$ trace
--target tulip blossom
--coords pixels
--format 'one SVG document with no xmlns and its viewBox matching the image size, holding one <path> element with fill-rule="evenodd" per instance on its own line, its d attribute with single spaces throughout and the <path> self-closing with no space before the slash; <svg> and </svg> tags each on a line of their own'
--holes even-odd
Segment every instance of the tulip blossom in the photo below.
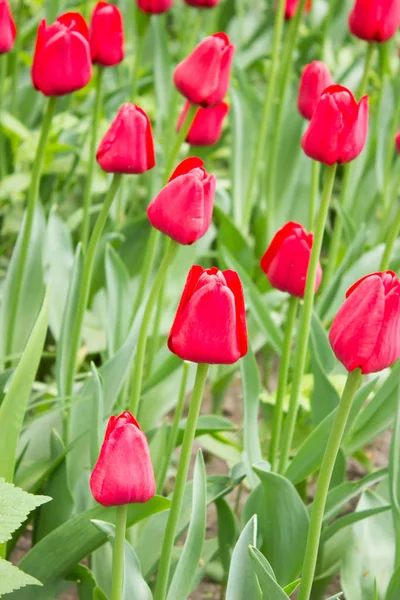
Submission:
<svg viewBox="0 0 400 600">
<path fill-rule="evenodd" d="M 400 153 L 400 130 L 399 130 L 396 135 L 395 139 L 395 143 L 396 151 L 399 155 Z"/>
<path fill-rule="evenodd" d="M 212 8 L 218 5 L 220 1 L 221 0 L 184 0 L 187 5 L 192 6 L 198 8 Z"/>
<path fill-rule="evenodd" d="M 9 5 L 7 0 L 0 0 L 0 54 L 8 53 L 12 48 L 14 44 L 16 36 L 16 28 Z"/>
<path fill-rule="evenodd" d="M 216 145 L 220 138 L 224 119 L 229 111 L 229 106 L 224 102 L 215 106 L 207 108 L 199 108 L 193 121 L 185 141 L 191 145 L 200 146 Z M 186 102 L 178 120 L 177 129 L 179 132 L 184 122 L 190 106 L 190 102 Z"/>
<path fill-rule="evenodd" d="M 137 4 L 140 9 L 144 12 L 150 14 L 160 14 L 166 12 L 171 8 L 173 4 L 173 0 L 137 0 Z"/>
<path fill-rule="evenodd" d="M 313 233 L 307 233 L 303 226 L 294 222 L 288 222 L 276 233 L 267 250 L 260 261 L 261 267 L 273 287 L 297 297 L 303 298 L 305 291 L 308 270 L 313 241 Z M 318 264 L 315 287 L 314 291 L 316 292 L 321 282 L 322 274 L 322 270 L 319 262 Z"/>
<path fill-rule="evenodd" d="M 315 160 L 330 165 L 337 163 L 346 163 L 352 161 L 361 153 L 366 141 L 368 129 L 368 96 L 364 96 L 358 104 L 354 98 L 353 94 L 345 87 L 338 85 L 334 85 L 327 88 L 323 93 L 318 103 L 307 130 L 302 139 L 302 147 L 306 155 Z"/>
<path fill-rule="evenodd" d="M 235 46 L 230 44 L 229 37 L 224 33 L 217 33 L 204 39 L 187 58 L 177 65 L 174 74 L 174 83 L 178 90 L 190 103 L 207 107 L 216 105 L 222 102 L 228 90 L 231 67 Z"/>
<path fill-rule="evenodd" d="M 357 282 L 348 290 L 345 301 L 334 319 L 329 336 L 330 343 L 336 356 L 349 372 L 359 367 L 364 374 L 378 372 L 392 365 L 400 356 L 400 281 L 392 271 L 369 274 Z"/>
<path fill-rule="evenodd" d="M 122 15 L 118 7 L 107 2 L 98 2 L 93 11 L 90 30 L 90 46 L 92 62 L 104 66 L 113 66 L 120 63 L 124 57 L 124 36 Z"/>
<path fill-rule="evenodd" d="M 349 17 L 349 27 L 352 34 L 364 40 L 369 41 L 384 42 L 394 36 L 400 24 L 400 0 L 356 0 Z"/>
<path fill-rule="evenodd" d="M 96 501 L 104 506 L 115 506 L 133 503 L 145 503 L 155 495 L 155 479 L 147 439 L 136 420 L 130 412 L 124 412 L 117 417 L 111 416 L 109 420 L 100 453 L 91 475 L 90 482 L 90 489 Z"/>
<path fill-rule="evenodd" d="M 300 0 L 286 0 L 285 18 L 286 20 L 290 20 L 295 14 Z M 309 12 L 311 8 L 312 2 L 312 0 L 307 0 L 305 7 L 304 12 Z"/>
<path fill-rule="evenodd" d="M 34 87 L 47 96 L 59 96 L 74 92 L 86 86 L 92 76 L 92 66 L 89 43 L 89 30 L 83 17 L 78 13 L 70 12 L 62 15 L 51 25 L 47 27 L 45 19 L 41 21 L 38 30 L 31 74 Z"/>
<path fill-rule="evenodd" d="M 175 171 L 167 184 L 151 202 L 147 210 L 148 217 L 152 226 L 170 237 L 179 243 L 185 245 L 191 244 L 199 239 L 208 231 L 212 217 L 216 182 L 215 175 L 208 175 L 203 166 L 203 161 L 195 157 L 190 157 L 182 162 Z"/>
<path fill-rule="evenodd" d="M 314 113 L 321 96 L 325 89 L 333 84 L 332 77 L 328 68 L 322 61 L 314 61 L 313 62 L 305 66 L 302 72 L 299 88 L 298 97 L 298 110 L 304 118 L 310 120 Z"/>
<path fill-rule="evenodd" d="M 116 117 L 99 145 L 96 156 L 98 163 L 104 171 L 112 173 L 139 174 L 153 168 L 155 164 L 155 157 L 152 131 L 150 121 L 146 113 L 140 108 L 134 104 L 126 103 L 120 109 Z"/>
<path fill-rule="evenodd" d="M 243 290 L 238 274 L 234 271 L 228 270 L 220 272 L 217 268 L 204 269 L 199 266 L 193 266 L 188 275 L 186 283 L 168 339 L 168 346 L 170 350 L 184 360 L 200 363 L 225 364 L 232 364 L 247 353 L 248 347 L 245 308 Z"/>
</svg>

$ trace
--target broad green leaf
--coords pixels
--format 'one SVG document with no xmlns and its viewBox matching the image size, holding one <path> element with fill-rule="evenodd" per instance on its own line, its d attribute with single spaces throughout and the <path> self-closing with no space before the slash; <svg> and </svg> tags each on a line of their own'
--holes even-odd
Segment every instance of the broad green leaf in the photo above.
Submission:
<svg viewBox="0 0 400 600">
<path fill-rule="evenodd" d="M 301 581 L 301 579 L 298 579 L 293 582 L 289 584 L 283 588 L 284 592 L 289 596 L 297 589 Z"/>
<path fill-rule="evenodd" d="M 262 596 L 261 590 L 253 566 L 249 553 L 249 546 L 255 546 L 257 541 L 257 516 L 253 516 L 246 525 L 241 534 L 233 551 L 232 556 L 226 592 L 226 600 L 246 600 L 250 598 L 253 600 L 261 600 Z"/>
<path fill-rule="evenodd" d="M 248 120 L 248 109 L 245 102 L 245 98 L 240 89 L 232 86 L 230 92 L 231 99 L 232 103 L 229 117 L 232 131 L 232 137 L 233 141 L 232 148 L 232 155 L 230 163 L 231 169 L 232 193 L 232 212 L 234 221 L 238 227 L 243 223 L 244 200 L 246 197 L 246 188 L 247 178 L 243 176 L 248 170 L 243 169 L 244 161 L 248 159 L 244 151 L 245 145 L 245 141 L 247 133 L 252 130 L 245 127 Z"/>
<path fill-rule="evenodd" d="M 397 389 L 397 395 L 398 397 L 390 450 L 389 465 L 389 488 L 393 519 L 397 539 L 399 539 L 400 525 L 400 385 Z"/>
<path fill-rule="evenodd" d="M 40 586 L 42 584 L 38 580 L 19 569 L 6 560 L 0 559 L 0 597 L 30 585 Z M 36 597 L 35 592 L 29 591 L 30 597 Z"/>
<path fill-rule="evenodd" d="M 218 543 L 219 557 L 227 580 L 230 564 L 232 551 L 237 537 L 237 525 L 236 518 L 230 505 L 225 498 L 220 498 L 214 502 L 215 504 L 217 512 L 218 526 Z"/>
<path fill-rule="evenodd" d="M 399 597 L 400 599 L 400 568 L 397 568 L 397 569 L 394 573 L 391 579 L 385 596 L 385 600 L 398 600 Z"/>
<path fill-rule="evenodd" d="M 321 368 L 326 374 L 330 374 L 333 369 L 337 366 L 337 360 L 330 345 L 327 333 L 321 321 L 315 311 L 314 311 L 312 315 L 311 330 L 310 334 L 313 353 L 318 356 Z"/>
<path fill-rule="evenodd" d="M 0 440 L 0 476 L 9 481 L 13 480 L 17 449 L 30 394 L 40 361 L 48 325 L 49 297 L 47 292 L 43 304 L 20 360 L 15 370 L 7 392 L 0 408 L 0 429 L 1 433 Z"/>
<path fill-rule="evenodd" d="M 94 385 L 94 388 L 92 396 L 91 427 L 90 434 L 90 449 L 91 467 L 93 468 L 97 460 L 100 451 L 104 430 L 104 406 L 103 385 L 97 369 L 92 362 L 91 368 Z"/>
<path fill-rule="evenodd" d="M 80 564 L 74 567 L 68 575 L 68 579 L 76 582 L 79 600 L 107 600 L 107 598 L 103 591 L 100 589 L 94 576 L 91 570 L 84 565 Z"/>
<path fill-rule="evenodd" d="M 205 534 L 207 501 L 206 494 L 206 476 L 203 456 L 200 449 L 197 455 L 194 471 L 193 482 L 193 488 L 192 513 L 187 536 L 182 553 L 175 571 L 168 591 L 167 600 L 186 600 L 190 591 L 197 567 L 198 567 L 202 552 Z"/>
<path fill-rule="evenodd" d="M 3 478 L 0 478 L 0 544 L 1 544 L 11 539 L 12 535 L 26 519 L 30 512 L 41 505 L 50 501 L 51 497 L 30 494 L 15 486 L 11 483 L 6 482 Z"/>
<path fill-rule="evenodd" d="M 350 513 L 342 517 L 337 519 L 328 527 L 324 530 L 321 536 L 321 541 L 325 542 L 342 529 L 348 526 L 363 520 L 387 511 L 391 509 L 391 505 L 383 506 L 356 512 Z"/>
<path fill-rule="evenodd" d="M 263 600 L 287 600 L 288 596 L 282 589 L 276 581 L 273 571 L 268 562 L 258 549 L 250 545 L 248 550 L 253 563 L 253 567 L 257 576 L 260 587 L 261 587 Z"/>
<path fill-rule="evenodd" d="M 130 326 L 132 309 L 132 297 L 129 287 L 129 275 L 127 269 L 119 256 L 112 246 L 107 245 L 105 254 L 106 290 L 107 288 L 108 307 L 106 327 L 107 331 L 107 341 L 109 352 L 111 356 L 121 347 L 126 338 Z"/>
<path fill-rule="evenodd" d="M 246 271 L 250 277 L 253 275 L 254 267 L 257 263 L 253 250 L 249 245 L 248 240 L 244 237 L 242 233 L 236 226 L 231 219 L 222 209 L 215 205 L 214 207 L 213 218 L 216 223 L 217 229 L 217 239 L 218 249 L 222 246 L 227 248 L 227 249 L 238 261 Z"/>
<path fill-rule="evenodd" d="M 220 416 L 210 414 L 212 415 L 200 415 L 197 423 L 195 436 L 197 437 L 208 434 L 212 435 L 221 432 L 236 431 L 236 426 L 231 423 L 228 419 Z M 182 419 L 179 424 L 179 427 L 177 439 L 177 445 L 181 444 L 183 439 L 183 435 L 186 428 L 187 419 Z"/>
<path fill-rule="evenodd" d="M 261 390 L 261 384 L 256 359 L 250 347 L 247 355 L 241 359 L 240 363 L 243 391 L 243 434 L 244 456 L 244 462 L 247 468 L 247 478 L 252 489 L 258 485 L 259 481 L 257 477 L 252 469 L 252 465 L 262 460 L 262 456 L 258 426 L 259 401 Z"/>
</svg>

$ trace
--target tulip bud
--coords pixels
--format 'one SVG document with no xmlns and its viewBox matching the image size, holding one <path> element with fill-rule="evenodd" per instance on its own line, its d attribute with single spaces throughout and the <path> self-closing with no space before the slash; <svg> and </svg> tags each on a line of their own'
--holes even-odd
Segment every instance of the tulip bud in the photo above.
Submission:
<svg viewBox="0 0 400 600">
<path fill-rule="evenodd" d="M 14 44 L 16 36 L 16 28 L 9 5 L 7 0 L 0 0 L 0 54 L 6 53 L 10 51 Z"/>
<path fill-rule="evenodd" d="M 304 118 L 310 120 L 314 113 L 321 96 L 325 89 L 333 84 L 332 77 L 328 68 L 322 61 L 314 61 L 310 64 L 305 66 L 302 72 L 299 88 L 298 99 L 298 110 Z"/>
<path fill-rule="evenodd" d="M 275 235 L 260 262 L 262 269 L 273 287 L 297 297 L 303 298 L 304 296 L 309 265 L 313 241 L 313 233 L 307 233 L 303 226 L 294 222 L 287 222 Z M 316 292 L 321 282 L 322 274 L 322 270 L 319 262 L 317 270 L 316 281 L 314 291 Z"/>
<path fill-rule="evenodd" d="M 334 85 L 327 88 L 321 96 L 307 130 L 302 139 L 302 147 L 306 155 L 315 160 L 330 165 L 337 163 L 346 163 L 352 161 L 361 153 L 366 141 L 368 129 L 368 96 L 364 96 L 358 104 L 353 95 L 347 88 L 339 85 Z"/>
<path fill-rule="evenodd" d="M 155 495 L 156 486 L 147 439 L 136 420 L 130 412 L 125 412 L 117 417 L 111 416 L 109 420 L 104 439 L 98 459 L 91 474 L 90 483 L 90 489 L 96 501 L 104 506 L 117 506 L 132 503 L 145 503 Z"/>
<path fill-rule="evenodd" d="M 126 103 L 120 109 L 116 117 L 99 145 L 96 155 L 97 160 L 102 169 L 107 172 L 112 173 L 139 174 L 151 169 L 155 166 L 155 158 L 152 131 L 150 121 L 146 113 L 140 108 L 134 104 Z"/>
<path fill-rule="evenodd" d="M 170 9 L 173 4 L 173 0 L 136 0 L 139 8 L 144 12 L 150 14 L 160 14 L 166 12 Z"/>
<path fill-rule="evenodd" d="M 400 153 L 400 130 L 399 130 L 396 135 L 395 140 L 396 151 L 399 155 Z"/>
<path fill-rule="evenodd" d="M 205 269 L 199 266 L 193 266 L 190 270 L 178 309 L 169 335 L 168 346 L 171 351 L 182 359 L 198 363 L 225 364 L 232 364 L 247 353 L 248 347 L 245 306 L 242 286 L 238 274 L 234 271 L 229 270 L 221 272 L 217 268 Z"/>
<path fill-rule="evenodd" d="M 183 161 L 177 168 L 171 177 L 168 183 L 150 203 L 147 210 L 148 217 L 152 226 L 181 244 L 186 245 L 192 244 L 199 239 L 208 231 L 212 217 L 216 182 L 215 175 L 208 175 L 203 166 L 203 161 L 195 157 L 190 157 Z"/>
<path fill-rule="evenodd" d="M 45 20 L 41 21 L 38 30 L 31 75 L 34 87 L 47 96 L 59 96 L 67 94 L 85 87 L 90 80 L 92 73 L 92 65 L 89 44 L 89 30 L 83 17 L 79 13 L 69 12 L 59 17 L 51 26 L 47 26 Z"/>
<path fill-rule="evenodd" d="M 219 4 L 220 0 L 184 0 L 187 5 L 192 6 L 198 8 L 204 8 L 208 9 L 209 8 L 213 8 Z"/>
<path fill-rule="evenodd" d="M 231 66 L 235 47 L 230 43 L 229 38 L 225 33 L 218 33 L 204 39 L 187 58 L 177 65 L 174 74 L 174 83 L 180 93 L 191 103 L 207 107 L 216 105 L 222 102 L 228 90 Z"/>
<path fill-rule="evenodd" d="M 392 271 L 369 274 L 361 279 L 350 288 L 346 295 L 346 300 L 335 317 L 329 335 L 330 343 L 337 358 L 350 372 L 359 367 L 364 374 L 378 372 L 392 365 L 400 356 L 400 281 Z"/>
<path fill-rule="evenodd" d="M 349 17 L 349 27 L 352 34 L 363 40 L 369 41 L 384 42 L 393 37 L 400 24 L 400 0 L 356 0 Z"/>
<path fill-rule="evenodd" d="M 92 14 L 90 32 L 90 46 L 92 62 L 104 66 L 113 66 L 118 64 L 124 59 L 124 36 L 122 15 L 118 7 L 103 1 L 97 3 Z"/>
<path fill-rule="evenodd" d="M 223 123 L 225 117 L 229 111 L 229 106 L 224 102 L 212 107 L 206 108 L 199 108 L 193 121 L 185 141 L 193 146 L 206 146 L 216 144 L 219 140 L 221 135 Z M 186 102 L 178 120 L 177 131 L 181 129 L 189 109 L 190 103 Z"/>
<path fill-rule="evenodd" d="M 286 20 L 290 20 L 295 14 L 300 0 L 286 0 L 285 18 Z M 304 12 L 309 12 L 311 8 L 312 4 L 312 0 L 307 0 L 304 10 Z"/>
</svg>

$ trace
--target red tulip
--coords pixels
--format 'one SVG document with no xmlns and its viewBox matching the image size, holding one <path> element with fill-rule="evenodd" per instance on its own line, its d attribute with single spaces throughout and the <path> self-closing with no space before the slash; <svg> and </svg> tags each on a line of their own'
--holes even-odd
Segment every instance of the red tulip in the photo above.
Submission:
<svg viewBox="0 0 400 600">
<path fill-rule="evenodd" d="M 400 130 L 399 130 L 396 135 L 395 140 L 396 151 L 399 155 L 400 153 Z"/>
<path fill-rule="evenodd" d="M 145 503 L 154 496 L 156 488 L 154 474 L 147 439 L 136 420 L 130 412 L 124 412 L 117 417 L 111 416 L 109 420 L 104 439 L 98 459 L 91 474 L 90 483 L 90 489 L 96 501 L 104 506 L 115 506 L 133 503 Z"/>
<path fill-rule="evenodd" d="M 290 20 L 295 14 L 300 0 L 286 0 L 286 4 L 285 17 L 286 20 Z M 307 0 L 305 7 L 304 12 L 309 12 L 311 8 L 312 4 L 312 0 Z"/>
<path fill-rule="evenodd" d="M 349 27 L 351 32 L 357 37 L 367 41 L 385 42 L 395 34 L 400 24 L 400 0 L 356 0 L 349 17 Z"/>
<path fill-rule="evenodd" d="M 302 147 L 306 155 L 315 160 L 330 165 L 337 163 L 346 163 L 356 158 L 361 152 L 366 142 L 368 127 L 368 96 L 364 96 L 358 104 L 349 90 L 341 85 L 334 85 L 327 88 L 322 95 L 302 140 Z"/>
<path fill-rule="evenodd" d="M 229 106 L 224 102 L 215 106 L 207 108 L 199 108 L 188 133 L 185 141 L 192 145 L 200 146 L 215 145 L 219 140 L 221 135 L 223 123 L 225 117 L 229 111 Z M 186 102 L 178 120 L 177 131 L 180 130 L 185 119 L 190 106 L 190 102 Z"/>
<path fill-rule="evenodd" d="M 89 30 L 83 17 L 78 13 L 70 12 L 61 16 L 50 26 L 46 26 L 46 21 L 42 20 L 39 25 L 31 75 L 34 87 L 47 96 L 58 96 L 67 94 L 85 87 L 90 80 L 92 73 L 92 67 L 89 44 Z"/>
<path fill-rule="evenodd" d="M 195 157 L 190 157 L 183 161 L 174 172 L 168 183 L 150 203 L 147 210 L 148 217 L 152 226 L 159 230 L 181 244 L 186 245 L 192 244 L 199 239 L 208 231 L 212 217 L 216 182 L 215 175 L 208 175 L 203 166 L 203 161 Z"/>
<path fill-rule="evenodd" d="M 387 271 L 382 273 L 373 273 L 361 279 L 348 290 L 345 301 L 334 319 L 329 336 L 330 343 L 336 356 L 349 372 L 359 367 L 366 374 L 380 371 L 392 365 L 400 356 L 400 281 L 392 271 Z"/>
<path fill-rule="evenodd" d="M 307 233 L 303 226 L 294 222 L 287 222 L 275 235 L 260 262 L 262 270 L 266 273 L 268 279 L 272 286 L 280 290 L 301 298 L 304 297 L 307 276 L 313 241 L 313 233 Z M 321 282 L 322 274 L 321 264 L 318 264 L 315 287 L 314 291 L 316 292 Z"/>
<path fill-rule="evenodd" d="M 305 66 L 302 72 L 299 88 L 298 99 L 298 110 L 304 118 L 310 120 L 314 113 L 321 96 L 325 89 L 333 84 L 332 77 L 328 68 L 322 61 L 314 61 L 313 62 Z"/>
<path fill-rule="evenodd" d="M 112 173 L 139 174 L 151 169 L 155 166 L 155 158 L 152 131 L 150 121 L 146 113 L 140 108 L 134 104 L 126 103 L 120 109 L 116 117 L 99 145 L 96 156 L 98 163 L 104 171 Z"/>
<path fill-rule="evenodd" d="M 184 0 L 186 4 L 194 7 L 201 8 L 212 8 L 218 5 L 220 1 L 221 0 Z"/>
<path fill-rule="evenodd" d="M 7 0 L 0 0 L 0 54 L 6 53 L 10 51 L 14 44 L 16 36 L 16 28 L 9 5 Z"/>
<path fill-rule="evenodd" d="M 223 100 L 228 90 L 231 66 L 235 47 L 230 43 L 229 38 L 225 33 L 218 33 L 204 39 L 185 60 L 178 64 L 174 73 L 174 82 L 178 90 L 189 102 L 205 107 L 217 105 Z"/>
<path fill-rule="evenodd" d="M 170 9 L 173 4 L 173 0 L 137 0 L 137 5 L 143 12 L 151 14 L 160 14 L 166 12 Z"/>
<path fill-rule="evenodd" d="M 247 353 L 248 347 L 244 298 L 242 286 L 238 274 L 234 271 L 229 270 L 221 272 L 217 268 L 205 269 L 199 266 L 193 266 L 189 273 L 179 306 L 169 335 L 168 346 L 170 350 L 184 360 L 200 363 L 225 364 L 232 364 Z"/>
<path fill-rule="evenodd" d="M 90 45 L 92 61 L 103 66 L 113 66 L 120 63 L 124 57 L 124 36 L 122 15 L 118 7 L 103 1 L 97 3 L 92 14 L 90 33 Z"/>
</svg>

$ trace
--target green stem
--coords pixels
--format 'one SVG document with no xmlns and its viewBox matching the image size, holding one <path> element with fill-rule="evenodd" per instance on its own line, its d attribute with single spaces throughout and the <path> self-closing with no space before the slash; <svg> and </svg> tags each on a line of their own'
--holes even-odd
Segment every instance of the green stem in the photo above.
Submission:
<svg viewBox="0 0 400 600">
<path fill-rule="evenodd" d="M 391 224 L 386 240 L 385 248 L 383 256 L 381 262 L 380 267 L 380 271 L 385 271 L 389 269 L 391 258 L 393 251 L 398 235 L 400 231 L 400 203 L 396 214 Z"/>
<path fill-rule="evenodd" d="M 6 53 L 0 56 L 0 179 L 4 178 L 7 172 L 5 146 L 5 142 L 2 123 L 1 119 L 4 108 L 4 90 L 6 78 L 7 70 L 7 61 L 8 57 Z"/>
<path fill-rule="evenodd" d="M 314 226 L 316 210 L 317 209 L 319 188 L 320 171 L 321 163 L 314 161 L 312 163 L 312 176 L 310 194 L 309 214 L 308 219 L 308 228 L 311 232 Z"/>
<path fill-rule="evenodd" d="M 174 417 L 170 433 L 168 437 L 167 446 L 165 456 L 157 485 L 157 494 L 161 494 L 163 491 L 168 468 L 174 448 L 175 448 L 179 429 L 179 424 L 182 416 L 185 398 L 190 363 L 184 360 L 183 365 L 183 370 L 177 405 L 175 406 Z"/>
<path fill-rule="evenodd" d="M 21 46 L 21 35 L 17 35 L 12 52 L 10 55 L 10 72 L 12 77 L 11 86 L 11 111 L 14 117 L 18 118 L 18 94 L 19 72 L 19 54 Z M 15 13 L 15 19 L 17 32 L 19 32 L 22 20 L 23 4 L 24 0 L 19 0 Z"/>
<path fill-rule="evenodd" d="M 301 386 L 306 360 L 314 301 L 316 276 L 319 259 L 321 251 L 323 238 L 333 187 L 337 165 L 336 164 L 326 167 L 326 177 L 316 224 L 314 236 L 307 276 L 303 308 L 300 323 L 298 338 L 298 345 L 296 349 L 296 359 L 294 369 L 288 413 L 284 429 L 279 467 L 279 472 L 283 473 L 286 469 L 293 438 L 296 423 Z"/>
<path fill-rule="evenodd" d="M 129 410 L 133 415 L 137 415 L 139 406 L 142 385 L 147 338 L 148 331 L 152 314 L 162 285 L 167 274 L 168 269 L 172 263 L 179 246 L 175 241 L 169 239 L 166 245 L 163 258 L 154 281 L 148 298 L 146 304 L 140 327 L 135 357 L 132 372 L 130 401 L 129 404 Z"/>
<path fill-rule="evenodd" d="M 92 198 L 92 186 L 95 163 L 96 163 L 97 134 L 99 127 L 102 98 L 102 82 L 104 69 L 100 66 L 97 73 L 97 78 L 95 94 L 95 101 L 93 109 L 90 139 L 90 149 L 83 199 L 83 216 L 81 234 L 81 241 L 84 249 L 87 247 L 90 225 Z"/>
<path fill-rule="evenodd" d="M 278 450 L 280 442 L 283 419 L 283 404 L 287 383 L 289 370 L 292 342 L 293 331 L 297 313 L 299 301 L 297 297 L 293 296 L 289 300 L 289 304 L 286 319 L 283 347 L 280 365 L 275 407 L 272 428 L 270 451 L 270 455 L 269 459 L 272 471 L 276 471 Z"/>
<path fill-rule="evenodd" d="M 122 505 L 117 507 L 116 512 L 116 522 L 115 537 L 113 551 L 112 574 L 112 591 L 111 600 L 122 600 L 124 584 L 124 569 L 125 547 L 126 523 L 127 521 L 128 505 Z"/>
<path fill-rule="evenodd" d="M 174 491 L 163 542 L 154 597 L 154 600 L 165 600 L 168 584 L 171 561 L 171 554 L 175 539 L 176 529 L 180 514 L 185 487 L 187 477 L 198 418 L 200 411 L 208 369 L 208 364 L 198 364 L 195 383 L 189 407 L 189 411 L 184 434 L 180 459 L 176 477 Z"/>
<path fill-rule="evenodd" d="M 150 18 L 147 18 L 144 22 L 143 26 L 143 30 L 137 35 L 137 39 L 136 50 L 134 57 L 134 63 L 132 79 L 131 92 L 131 98 L 133 103 L 135 103 L 137 90 L 138 75 L 139 69 L 141 65 L 143 57 L 146 39 L 149 26 L 150 22 Z"/>
<path fill-rule="evenodd" d="M 309 600 L 311 592 L 317 560 L 322 525 L 327 496 L 332 475 L 337 456 L 339 451 L 354 396 L 361 380 L 361 369 L 356 369 L 348 374 L 347 380 L 327 444 L 319 475 L 311 514 L 309 530 L 305 555 L 302 571 L 302 576 L 298 596 L 298 600 Z"/>
<path fill-rule="evenodd" d="M 156 311 L 155 315 L 152 335 L 149 346 L 148 360 L 146 374 L 147 378 L 151 375 L 154 361 L 157 350 L 158 341 L 160 329 L 161 320 L 164 309 L 165 285 L 165 280 L 161 287 L 157 301 Z"/>
<path fill-rule="evenodd" d="M 12 285 L 12 301 L 8 324 L 5 354 L 9 355 L 12 353 L 14 330 L 19 307 L 20 297 L 25 271 L 26 263 L 31 236 L 35 210 L 39 192 L 39 188 L 42 171 L 45 150 L 57 101 L 57 97 L 49 97 L 47 107 L 43 118 L 38 146 L 36 152 L 32 170 L 31 184 L 28 193 L 26 211 L 24 222 L 19 255 L 17 260 L 15 276 Z"/>
<path fill-rule="evenodd" d="M 391 190 L 391 194 L 387 209 L 383 211 L 380 229 L 379 239 L 380 243 L 385 241 L 388 229 L 388 225 L 390 225 L 397 202 L 397 199 L 400 186 L 400 156 L 396 161 L 394 165 L 393 171 L 397 174 L 395 181 Z"/>
<path fill-rule="evenodd" d="M 185 140 L 199 108 L 197 105 L 191 104 L 187 113 L 184 121 L 176 137 L 175 143 L 170 153 L 166 164 L 164 185 L 168 180 L 171 174 L 180 149 L 182 144 Z"/>
<path fill-rule="evenodd" d="M 362 79 L 359 88 L 358 92 L 358 96 L 361 97 L 365 94 L 367 87 L 373 55 L 375 47 L 375 42 L 369 42 L 368 45 L 365 61 L 364 71 Z"/>
<path fill-rule="evenodd" d="M 270 72 L 268 77 L 262 110 L 260 124 L 249 178 L 243 214 L 243 226 L 246 230 L 249 225 L 251 217 L 253 202 L 253 196 L 260 168 L 260 164 L 264 154 L 269 123 L 271 115 L 271 110 L 275 98 L 279 61 L 279 54 L 283 28 L 286 0 L 278 0 L 274 29 L 272 55 Z"/>
</svg>

